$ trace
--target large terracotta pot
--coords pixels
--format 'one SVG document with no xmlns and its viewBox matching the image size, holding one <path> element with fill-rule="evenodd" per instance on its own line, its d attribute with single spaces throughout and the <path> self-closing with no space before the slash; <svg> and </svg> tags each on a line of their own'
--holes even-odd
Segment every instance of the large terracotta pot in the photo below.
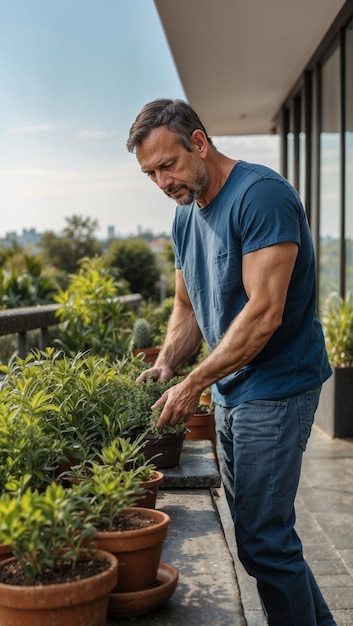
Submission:
<svg viewBox="0 0 353 626">
<path fill-rule="evenodd" d="M 135 506 L 153 509 L 155 508 L 159 489 L 159 487 L 162 483 L 164 479 L 164 474 L 161 472 L 156 470 L 152 472 L 152 476 L 149 480 L 141 482 L 140 485 L 146 490 L 145 492 L 136 503 Z"/>
<path fill-rule="evenodd" d="M 116 585 L 118 573 L 118 566 L 117 559 L 111 554 L 99 550 L 94 557 L 109 561 L 109 568 L 98 574 L 85 579 L 54 585 L 28 586 L 16 586 L 0 583 L 0 626 L 105 626 L 107 620 L 109 593 Z M 0 568 L 16 559 L 13 557 L 0 563 Z"/>
<path fill-rule="evenodd" d="M 170 517 L 162 511 L 140 507 L 132 507 L 125 510 L 122 514 L 139 513 L 153 519 L 156 523 L 145 528 L 123 531 L 101 531 L 96 533 L 95 540 L 97 547 L 101 550 L 106 550 L 114 554 L 118 558 L 119 568 L 118 582 L 114 591 L 138 591 L 150 586 L 155 583 L 164 541 L 167 535 L 167 529 L 170 523 Z"/>
</svg>

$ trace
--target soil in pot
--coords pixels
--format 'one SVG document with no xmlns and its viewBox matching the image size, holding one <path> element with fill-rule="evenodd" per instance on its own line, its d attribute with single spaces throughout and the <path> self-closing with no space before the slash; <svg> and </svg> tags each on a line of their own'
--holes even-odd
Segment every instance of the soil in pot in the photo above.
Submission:
<svg viewBox="0 0 353 626">
<path fill-rule="evenodd" d="M 0 583 L 16 586 L 37 586 L 59 584 L 87 578 L 99 574 L 108 568 L 110 562 L 98 559 L 94 559 L 90 556 L 83 555 L 79 557 L 74 571 L 73 571 L 70 563 L 63 561 L 55 571 L 51 570 L 46 571 L 43 575 L 34 581 L 28 579 L 21 564 L 16 559 L 12 559 L 0 569 Z"/>
</svg>

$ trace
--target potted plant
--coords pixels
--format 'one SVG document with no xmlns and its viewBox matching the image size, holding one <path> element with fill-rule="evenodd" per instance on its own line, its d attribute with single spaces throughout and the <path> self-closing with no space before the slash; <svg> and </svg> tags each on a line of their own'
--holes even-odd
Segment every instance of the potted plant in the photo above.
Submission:
<svg viewBox="0 0 353 626">
<path fill-rule="evenodd" d="M 144 383 L 133 381 L 129 389 L 129 395 L 126 399 L 126 407 L 129 415 L 133 421 L 138 434 L 144 433 L 145 445 L 143 451 L 146 460 L 152 459 L 157 469 L 164 469 L 178 465 L 183 444 L 187 430 L 185 424 L 178 424 L 173 426 L 167 425 L 161 429 L 157 429 L 156 425 L 161 410 L 152 411 L 151 407 L 164 392 L 179 381 L 180 377 L 175 377 L 169 381 L 162 381 L 154 382 L 151 377 Z"/>
<path fill-rule="evenodd" d="M 316 414 L 316 424 L 332 437 L 353 437 L 353 294 L 347 293 L 345 298 L 339 297 L 338 293 L 333 293 L 327 300 L 323 309 L 322 320 L 326 345 L 330 362 L 333 369 L 333 375 L 323 385 L 318 408 Z"/>
<path fill-rule="evenodd" d="M 142 491 L 134 506 L 149 508 L 155 508 L 159 487 L 162 483 L 164 479 L 164 474 L 156 469 L 155 464 L 146 459 L 143 451 L 146 444 L 144 433 L 132 441 L 128 436 L 128 438 L 120 437 L 116 439 L 98 455 L 99 462 L 105 465 L 112 465 L 115 469 L 119 469 L 123 472 L 127 468 L 131 470 L 138 481 Z"/>
<path fill-rule="evenodd" d="M 62 473 L 61 477 L 70 484 L 74 484 L 92 477 L 92 462 L 94 463 L 93 468 L 98 463 L 104 471 L 104 466 L 112 467 L 116 475 L 119 471 L 123 477 L 126 470 L 132 471 L 133 475 L 139 483 L 141 490 L 134 502 L 129 501 L 129 505 L 138 506 L 148 508 L 155 508 L 159 487 L 163 483 L 164 476 L 162 472 L 158 471 L 153 463 L 146 461 L 143 451 L 145 444 L 144 433 L 135 439 L 120 437 L 114 439 L 110 445 L 104 448 L 97 455 L 95 461 L 86 460 Z"/>
<path fill-rule="evenodd" d="M 94 538 L 97 548 L 111 552 L 117 556 L 119 564 L 119 572 L 118 583 L 114 591 L 122 591 L 126 592 L 142 590 L 154 584 L 156 579 L 162 549 L 170 519 L 166 513 L 158 510 L 134 506 L 145 490 L 140 484 L 139 472 L 133 469 L 122 470 L 113 463 L 109 462 L 103 464 L 98 462 L 91 462 L 89 476 L 81 483 L 86 493 L 90 498 L 90 512 L 98 530 Z"/>
<path fill-rule="evenodd" d="M 131 342 L 130 347 L 134 355 L 137 355 L 143 352 L 143 359 L 145 363 L 154 363 L 160 351 L 160 346 L 154 345 L 152 327 L 148 320 L 142 317 L 136 319 L 133 326 Z"/>
<path fill-rule="evenodd" d="M 167 425 L 158 430 L 156 425 L 161 411 L 157 409 L 150 414 L 148 423 L 144 437 L 145 441 L 145 446 L 143 452 L 146 460 L 152 459 L 158 469 L 165 469 L 177 466 L 179 463 L 183 445 L 187 431 L 187 427 L 183 424 L 171 425 Z"/>
<path fill-rule="evenodd" d="M 118 566 L 116 558 L 107 552 L 94 550 L 92 542 L 95 530 L 87 510 L 88 501 L 80 486 L 68 491 L 54 482 L 41 493 L 37 490 L 28 490 L 17 496 L 5 493 L 0 496 L 0 541 L 11 547 L 14 557 L 0 562 L 0 623 L 4 626 L 46 626 L 51 623 L 60 626 L 106 626 L 109 593 L 117 584 Z"/>
</svg>

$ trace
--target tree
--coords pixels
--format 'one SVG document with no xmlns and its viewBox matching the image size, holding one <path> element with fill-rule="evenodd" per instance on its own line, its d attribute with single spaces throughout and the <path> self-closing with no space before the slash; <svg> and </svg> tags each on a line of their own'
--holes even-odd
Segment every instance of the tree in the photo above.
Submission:
<svg viewBox="0 0 353 626">
<path fill-rule="evenodd" d="M 44 257 L 49 264 L 68 273 L 74 273 L 77 269 L 77 265 L 79 260 L 85 257 L 91 258 L 100 252 L 100 247 L 94 235 L 98 225 L 97 220 L 93 220 L 89 217 L 85 218 L 77 215 L 65 218 L 66 226 L 63 230 L 61 235 L 57 235 L 51 231 L 44 233 L 41 243 L 43 250 Z"/>
<path fill-rule="evenodd" d="M 128 281 L 132 293 L 140 293 L 146 299 L 155 299 L 158 295 L 158 282 L 160 274 L 157 259 L 150 247 L 147 243 L 137 238 L 130 238 L 114 241 L 109 250 L 108 255 L 110 266 L 118 268 L 120 277 Z"/>
</svg>

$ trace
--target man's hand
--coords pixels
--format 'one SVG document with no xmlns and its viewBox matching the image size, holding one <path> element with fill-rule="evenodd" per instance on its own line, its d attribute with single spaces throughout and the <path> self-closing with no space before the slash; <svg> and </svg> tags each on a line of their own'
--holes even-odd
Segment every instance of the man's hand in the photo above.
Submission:
<svg viewBox="0 0 353 626">
<path fill-rule="evenodd" d="M 156 403 L 152 406 L 152 410 L 156 408 L 163 407 L 157 423 L 157 428 L 161 428 L 166 425 L 173 425 L 185 423 L 192 417 L 198 407 L 199 399 L 201 391 L 199 391 L 191 386 L 187 378 L 183 381 L 175 385 L 166 391 Z"/>
<path fill-rule="evenodd" d="M 156 366 L 145 370 L 136 378 L 136 382 L 146 382 L 149 378 L 156 382 L 159 380 L 169 380 L 173 378 L 174 374 L 172 370 L 169 366 L 159 366 L 161 367 Z"/>
</svg>

